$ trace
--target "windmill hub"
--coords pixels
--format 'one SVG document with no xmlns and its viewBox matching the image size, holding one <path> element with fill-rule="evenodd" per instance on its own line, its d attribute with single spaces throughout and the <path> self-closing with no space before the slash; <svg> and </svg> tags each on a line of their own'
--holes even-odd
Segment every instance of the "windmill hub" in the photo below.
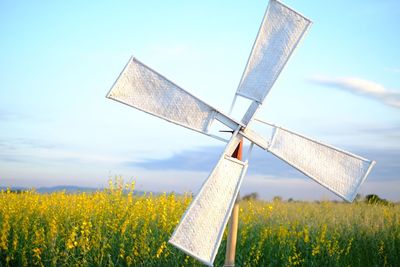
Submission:
<svg viewBox="0 0 400 267">
<path fill-rule="evenodd" d="M 107 97 L 168 121 L 220 140 L 224 139 L 209 132 L 211 125 L 215 122 L 220 122 L 230 129 L 220 132 L 231 132 L 232 135 L 214 168 L 178 224 L 169 241 L 173 245 L 207 265 L 212 266 L 222 239 L 224 230 L 228 221 L 248 166 L 248 159 L 243 160 L 231 157 L 244 137 L 251 143 L 250 148 L 255 145 L 271 153 L 347 201 L 352 201 L 355 197 L 358 189 L 372 168 L 375 162 L 321 143 L 312 139 L 254 117 L 291 55 L 311 25 L 311 21 L 285 5 L 275 0 L 270 1 L 232 103 L 233 108 L 238 97 L 249 99 L 251 103 L 240 122 L 211 106 L 180 87 L 135 58 L 131 57 L 109 92 Z M 255 120 L 272 127 L 272 135 L 267 137 L 251 129 L 248 125 Z"/>
</svg>

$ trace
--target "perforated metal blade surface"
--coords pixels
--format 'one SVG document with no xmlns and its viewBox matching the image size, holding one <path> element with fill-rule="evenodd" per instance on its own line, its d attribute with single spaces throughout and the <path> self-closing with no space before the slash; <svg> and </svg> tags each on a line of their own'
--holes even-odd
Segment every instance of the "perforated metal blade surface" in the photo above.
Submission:
<svg viewBox="0 0 400 267">
<path fill-rule="evenodd" d="M 207 265 L 212 266 L 223 236 L 223 233 L 229 218 L 243 178 L 247 169 L 247 163 L 240 161 L 229 156 L 237 145 L 237 136 L 236 134 L 226 148 L 223 154 L 215 167 L 197 195 L 181 219 L 180 223 L 175 230 L 169 241 L 173 245 Z"/>
<path fill-rule="evenodd" d="M 271 0 L 269 4 L 260 28 L 237 91 L 237 95 L 243 96 L 256 101 L 262 103 L 265 97 L 271 88 L 294 50 L 311 24 L 310 20 L 277 1 Z"/>
<path fill-rule="evenodd" d="M 273 136 L 268 150 L 275 155 L 299 170 L 322 185 L 347 201 L 351 202 L 355 197 L 359 188 L 369 173 L 375 163 L 374 162 L 355 155 L 321 143 L 293 132 L 277 127 Z"/>
<path fill-rule="evenodd" d="M 128 62 L 124 69 L 114 84 L 107 97 L 118 101 L 166 120 L 194 130 L 206 133 L 209 125 L 214 115 L 215 109 L 197 98 L 145 65 L 132 57 Z"/>
</svg>

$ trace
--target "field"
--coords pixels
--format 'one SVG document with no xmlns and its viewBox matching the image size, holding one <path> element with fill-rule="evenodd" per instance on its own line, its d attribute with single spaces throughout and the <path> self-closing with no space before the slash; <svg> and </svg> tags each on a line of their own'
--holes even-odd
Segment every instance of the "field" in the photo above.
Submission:
<svg viewBox="0 0 400 267">
<path fill-rule="evenodd" d="M 0 266 L 183 266 L 203 266 L 167 243 L 169 237 L 191 199 L 191 195 L 177 196 L 172 194 L 135 196 L 133 192 L 133 184 L 111 183 L 109 189 L 93 193 L 67 194 L 63 192 L 48 194 L 39 194 L 33 191 L 18 193 L 3 190 L 0 194 Z M 239 233 L 237 252 L 237 266 L 400 266 L 400 205 L 370 205 L 362 203 L 349 204 L 327 202 L 315 203 L 293 202 L 279 202 L 241 201 Z M 225 243 L 225 239 L 220 248 L 215 265 L 223 266 Z"/>
</svg>

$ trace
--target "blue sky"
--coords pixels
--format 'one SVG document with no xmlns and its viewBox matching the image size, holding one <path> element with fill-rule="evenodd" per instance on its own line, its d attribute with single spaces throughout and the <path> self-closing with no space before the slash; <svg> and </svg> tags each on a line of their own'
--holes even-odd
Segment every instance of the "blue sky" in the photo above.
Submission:
<svg viewBox="0 0 400 267">
<path fill-rule="evenodd" d="M 0 1 L 0 34 L 0 186 L 38 186 L 68 184 L 98 187 L 107 184 L 108 177 L 122 174 L 127 180 L 136 178 L 139 189 L 151 191 L 197 191 L 213 166 L 206 164 L 190 170 L 185 163 L 192 153 L 202 158 L 203 163 L 223 148 L 220 142 L 160 120 L 105 98 L 106 94 L 127 61 L 132 55 L 205 101 L 222 110 L 228 111 L 268 1 L 121 1 L 117 3 L 102 1 L 39 1 Z M 314 23 L 306 37 L 294 54 L 268 96 L 258 116 L 264 119 L 330 144 L 359 153 L 379 162 L 362 189 L 362 193 L 376 192 L 387 198 L 400 200 L 400 29 L 400 2 L 396 0 L 368 1 L 292 1 L 284 2 L 309 17 Z M 299 198 L 333 198 L 332 194 L 277 162 L 257 152 L 241 192 L 259 191 L 266 199 L 276 195 Z M 163 170 L 158 166 L 170 166 Z"/>
</svg>

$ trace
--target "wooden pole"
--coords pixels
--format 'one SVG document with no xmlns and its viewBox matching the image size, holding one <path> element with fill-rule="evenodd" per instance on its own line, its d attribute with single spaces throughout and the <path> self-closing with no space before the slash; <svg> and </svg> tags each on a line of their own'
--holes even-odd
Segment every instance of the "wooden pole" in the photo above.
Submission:
<svg viewBox="0 0 400 267">
<path fill-rule="evenodd" d="M 237 237 L 238 226 L 239 208 L 239 195 L 238 195 L 233 208 L 229 222 L 228 229 L 228 233 L 226 250 L 226 254 L 224 266 L 227 267 L 231 267 L 235 266 L 235 257 Z M 242 160 L 243 140 L 241 140 L 237 147 L 232 155 L 232 157 Z"/>
</svg>

